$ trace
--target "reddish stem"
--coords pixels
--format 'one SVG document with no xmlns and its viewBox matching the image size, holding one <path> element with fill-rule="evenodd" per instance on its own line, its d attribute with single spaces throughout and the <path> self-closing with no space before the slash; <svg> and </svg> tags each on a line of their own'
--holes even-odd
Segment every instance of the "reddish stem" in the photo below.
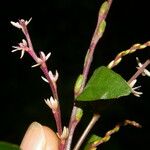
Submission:
<svg viewBox="0 0 150 150">
<path fill-rule="evenodd" d="M 143 63 L 142 67 L 140 67 L 134 75 L 130 78 L 128 82 L 129 84 L 141 74 L 144 70 L 150 63 L 150 59 L 146 60 L 144 64 Z"/>
<path fill-rule="evenodd" d="M 42 71 L 49 83 L 50 88 L 52 92 L 54 99 L 57 99 L 58 101 L 58 95 L 56 83 L 52 81 L 49 75 L 48 70 L 46 63 L 45 61 L 44 63 L 42 63 L 40 67 Z M 36 63 L 38 63 L 38 59 L 39 59 L 34 50 L 32 44 L 30 36 L 26 25 L 25 26 L 25 22 L 21 21 L 20 22 L 21 27 L 22 25 L 24 35 L 25 35 L 27 41 L 29 46 L 29 51 L 27 51 L 31 57 L 35 60 Z M 56 120 L 57 131 L 60 136 L 62 133 L 62 125 L 61 116 L 60 105 L 58 105 L 57 112 L 52 114 L 54 114 L 55 122 Z"/>
</svg>

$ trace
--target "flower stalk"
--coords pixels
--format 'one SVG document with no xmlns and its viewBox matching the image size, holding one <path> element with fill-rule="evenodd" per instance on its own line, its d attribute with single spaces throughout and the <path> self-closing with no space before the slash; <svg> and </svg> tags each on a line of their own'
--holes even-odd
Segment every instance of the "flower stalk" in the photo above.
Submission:
<svg viewBox="0 0 150 150">
<path fill-rule="evenodd" d="M 27 26 L 31 20 L 31 19 L 28 21 L 26 21 L 22 19 L 17 22 L 15 22 L 11 21 L 11 24 L 16 27 L 20 29 L 22 29 L 22 31 L 24 34 L 26 38 L 27 42 L 24 40 L 22 40 L 22 43 L 19 43 L 19 46 L 14 46 L 12 47 L 16 49 L 11 52 L 14 52 L 18 50 L 21 50 L 21 59 L 26 51 L 35 61 L 37 63 L 31 67 L 35 67 L 40 66 L 40 68 L 42 71 L 45 77 L 47 82 L 48 82 L 54 98 L 55 99 L 58 101 L 59 97 L 58 99 L 57 85 L 56 82 L 58 78 L 58 72 L 57 72 L 55 77 L 50 70 L 49 72 L 47 66 L 46 62 L 50 56 L 52 54 L 50 53 L 47 55 L 44 54 L 44 52 L 40 52 L 40 56 L 38 57 L 33 48 L 33 47 L 30 36 L 28 30 Z M 61 135 L 62 133 L 61 113 L 59 104 L 58 102 L 57 112 L 54 116 L 56 122 L 57 130 L 58 134 Z"/>
<path fill-rule="evenodd" d="M 80 79 L 82 78 L 80 85 L 79 84 L 77 90 L 75 90 L 74 97 L 75 98 L 82 92 L 85 86 L 89 72 L 91 64 L 93 59 L 93 55 L 97 44 L 98 42 L 101 38 L 105 30 L 106 24 L 105 18 L 106 20 L 106 18 L 112 3 L 112 0 L 106 0 L 102 5 L 100 8 L 98 16 L 98 19 L 95 31 L 94 32 L 91 42 L 86 55 L 85 57 L 83 69 L 82 75 L 80 75 Z M 74 105 L 71 117 L 69 124 L 69 129 L 71 133 L 72 131 L 72 135 L 69 135 L 69 137 L 66 146 L 66 150 L 69 150 L 72 140 L 74 131 L 77 125 L 78 124 L 74 125 L 72 119 L 73 121 L 74 116 L 76 113 L 76 107 L 74 102 Z M 80 143 L 81 143 L 84 142 L 80 140 Z M 81 139 L 84 140 L 85 138 L 85 137 Z M 80 146 L 78 146 L 78 148 L 79 149 Z M 98 116 L 97 121 L 99 118 Z M 96 114 L 92 115 L 95 116 L 95 115 Z M 85 134 L 84 134 L 85 136 L 87 135 Z M 90 127 L 89 129 L 91 130 Z M 78 145 L 78 142 L 77 144 Z"/>
</svg>

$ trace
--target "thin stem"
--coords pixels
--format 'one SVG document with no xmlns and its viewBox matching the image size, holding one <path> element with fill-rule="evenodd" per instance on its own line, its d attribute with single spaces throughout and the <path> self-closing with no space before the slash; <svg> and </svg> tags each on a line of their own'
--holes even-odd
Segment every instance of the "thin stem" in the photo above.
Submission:
<svg viewBox="0 0 150 150">
<path fill-rule="evenodd" d="M 97 31 L 99 27 L 103 20 L 107 19 L 106 18 L 112 3 L 112 0 L 108 0 L 108 6 L 109 4 L 107 11 L 105 11 L 105 13 L 101 15 L 100 13 L 99 15 L 98 22 L 94 33 L 92 39 L 88 50 L 86 56 L 84 64 L 83 73 L 82 73 L 84 78 L 83 79 L 82 85 L 80 91 L 79 95 L 83 90 L 83 89 L 85 86 L 86 80 L 87 82 L 87 77 L 89 73 L 90 67 L 92 62 L 93 56 L 95 49 L 96 46 L 98 42 L 101 38 L 104 32 L 103 32 L 99 35 L 97 35 Z"/>
<path fill-rule="evenodd" d="M 73 150 L 79 150 L 80 147 L 84 141 L 86 137 L 95 124 L 99 119 L 100 118 L 100 114 L 94 114 L 91 120 L 88 125 L 84 131 L 82 135 L 78 141 L 78 142 L 75 146 Z"/>
<path fill-rule="evenodd" d="M 143 63 L 142 67 L 140 67 L 134 75 L 130 78 L 128 82 L 129 84 L 141 74 L 144 70 L 150 63 L 150 59 L 146 60 L 144 64 Z"/>
<path fill-rule="evenodd" d="M 98 33 L 99 27 L 106 18 L 109 11 L 110 7 L 112 3 L 112 0 L 107 0 L 108 4 L 108 6 L 107 10 L 106 10 L 101 14 L 99 14 L 98 19 L 97 25 L 94 33 L 88 50 L 85 58 L 83 70 L 82 74 L 83 76 L 83 81 L 82 81 L 80 89 L 78 93 L 74 93 L 74 97 L 76 98 L 83 90 L 85 86 L 91 65 L 95 48 L 98 42 L 101 38 L 104 32 L 104 29 L 102 32 Z M 77 123 L 76 125 L 75 127 L 72 123 L 72 119 L 73 120 L 75 114 L 77 114 L 73 111 L 75 110 L 74 108 L 76 107 L 74 103 L 73 110 L 71 116 L 70 123 L 69 121 L 69 125 L 70 133 L 73 129 L 74 132 L 76 126 L 77 126 Z M 68 138 L 65 150 L 69 150 L 70 148 L 71 143 L 73 136 L 73 134 Z M 91 128 L 95 125 L 93 124 Z M 95 115 L 92 117 L 95 118 Z M 67 145 L 68 144 L 70 145 Z"/>
<path fill-rule="evenodd" d="M 67 140 L 65 150 L 70 150 L 71 145 L 74 132 L 76 127 L 78 123 L 75 118 L 76 114 L 77 107 L 75 105 L 73 108 L 71 117 L 69 127 L 69 136 Z"/>
</svg>

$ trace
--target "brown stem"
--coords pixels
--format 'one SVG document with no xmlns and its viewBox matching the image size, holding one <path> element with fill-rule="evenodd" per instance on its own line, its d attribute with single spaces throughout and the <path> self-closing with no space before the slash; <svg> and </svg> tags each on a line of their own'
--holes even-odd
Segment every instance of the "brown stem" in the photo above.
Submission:
<svg viewBox="0 0 150 150">
<path fill-rule="evenodd" d="M 88 125 L 84 131 L 82 135 L 78 141 L 78 142 L 75 146 L 73 150 L 79 150 L 80 147 L 84 141 L 86 137 L 95 124 L 99 119 L 100 118 L 100 114 L 94 114 L 91 120 Z"/>
</svg>

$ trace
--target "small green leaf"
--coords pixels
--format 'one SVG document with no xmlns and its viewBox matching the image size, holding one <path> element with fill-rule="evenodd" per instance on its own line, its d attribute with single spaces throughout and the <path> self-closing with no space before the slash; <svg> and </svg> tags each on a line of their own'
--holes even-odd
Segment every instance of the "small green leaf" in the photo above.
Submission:
<svg viewBox="0 0 150 150">
<path fill-rule="evenodd" d="M 93 147 L 95 148 L 90 148 L 91 144 L 95 144 L 93 143 L 98 142 L 102 139 L 101 137 L 94 134 L 89 138 L 89 139 L 86 144 L 84 148 L 84 150 L 95 150 L 97 148 Z"/>
<path fill-rule="evenodd" d="M 13 144 L 6 142 L 0 141 L 0 150 L 21 150 L 18 145 Z"/>
<path fill-rule="evenodd" d="M 120 97 L 129 95 L 131 92 L 131 88 L 125 80 L 117 73 L 112 70 L 107 68 L 108 67 L 102 66 L 95 70 L 92 76 L 88 82 L 82 93 L 76 98 L 79 101 L 91 101 L 103 99 L 111 99 L 118 98 Z"/>
</svg>

